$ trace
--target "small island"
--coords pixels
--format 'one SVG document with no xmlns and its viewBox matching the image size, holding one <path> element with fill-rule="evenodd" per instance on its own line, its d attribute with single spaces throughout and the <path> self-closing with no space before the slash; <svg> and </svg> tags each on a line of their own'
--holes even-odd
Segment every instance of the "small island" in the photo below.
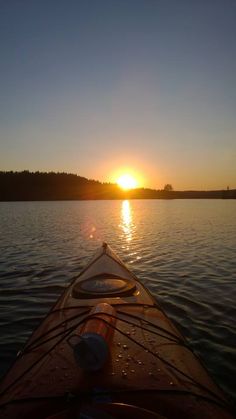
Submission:
<svg viewBox="0 0 236 419">
<path fill-rule="evenodd" d="M 111 183 L 103 183 L 96 180 L 86 178 L 75 174 L 48 172 L 31 172 L 26 170 L 21 172 L 7 171 L 0 171 L 0 201 L 37 201 L 70 200 L 103 200 L 126 199 L 236 199 L 236 189 L 232 189 L 204 191 L 196 191 L 192 190 L 186 191 L 175 191 L 170 184 L 165 185 L 162 189 L 158 190 L 146 188 L 135 188 L 127 190 L 122 190 L 117 184 Z"/>
</svg>

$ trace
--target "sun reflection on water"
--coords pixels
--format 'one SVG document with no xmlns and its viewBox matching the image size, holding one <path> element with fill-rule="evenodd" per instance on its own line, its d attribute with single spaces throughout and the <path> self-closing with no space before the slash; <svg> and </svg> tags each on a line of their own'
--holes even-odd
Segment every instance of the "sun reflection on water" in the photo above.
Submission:
<svg viewBox="0 0 236 419">
<path fill-rule="evenodd" d="M 125 241 L 130 242 L 131 241 L 133 237 L 133 233 L 134 227 L 133 222 L 132 209 L 129 201 L 128 200 L 124 200 L 122 203 L 121 212 L 121 222 L 120 226 L 122 229 L 124 234 L 123 237 L 127 240 Z"/>
</svg>

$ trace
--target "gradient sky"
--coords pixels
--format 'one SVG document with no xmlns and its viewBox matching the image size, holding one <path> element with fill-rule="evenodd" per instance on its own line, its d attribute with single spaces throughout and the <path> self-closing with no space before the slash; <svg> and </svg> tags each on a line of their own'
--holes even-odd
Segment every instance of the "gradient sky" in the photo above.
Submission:
<svg viewBox="0 0 236 419">
<path fill-rule="evenodd" d="M 162 188 L 165 183 L 171 183 L 175 189 L 218 189 L 236 186 L 236 0 L 21 0 L 1 0 L 0 7 L 0 170 L 65 171 L 104 181 L 115 180 L 117 173 L 129 168 L 142 176 L 143 186 Z"/>
</svg>

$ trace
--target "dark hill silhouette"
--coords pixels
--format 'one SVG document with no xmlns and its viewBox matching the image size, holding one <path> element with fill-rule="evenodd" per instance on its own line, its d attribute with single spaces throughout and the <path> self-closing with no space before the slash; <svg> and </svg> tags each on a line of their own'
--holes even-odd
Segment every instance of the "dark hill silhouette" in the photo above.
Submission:
<svg viewBox="0 0 236 419">
<path fill-rule="evenodd" d="M 107 183 L 103 183 L 73 174 L 48 172 L 34 172 L 24 171 L 20 172 L 6 171 L 0 171 L 0 201 L 26 201 L 49 200 L 91 200 L 114 199 L 175 199 L 198 198 L 220 198 L 229 199 L 236 198 L 236 189 L 231 190 L 209 191 L 175 191 L 169 188 L 161 190 L 156 190 L 145 188 L 139 188 L 128 191 L 123 191 L 115 184 Z"/>
</svg>

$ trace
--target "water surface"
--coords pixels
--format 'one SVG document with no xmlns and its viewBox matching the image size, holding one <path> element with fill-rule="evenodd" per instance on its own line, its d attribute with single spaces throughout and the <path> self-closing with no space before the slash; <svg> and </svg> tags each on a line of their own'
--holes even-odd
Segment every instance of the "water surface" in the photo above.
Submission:
<svg viewBox="0 0 236 419">
<path fill-rule="evenodd" d="M 0 325 L 1 331 L 0 354 L 0 372 L 4 373 L 21 347 L 61 293 L 72 277 L 84 267 L 103 240 L 107 241 L 155 296 L 171 318 L 176 321 L 194 349 L 201 357 L 212 375 L 225 391 L 235 398 L 236 378 L 236 305 L 236 200 L 135 200 L 133 201 L 98 201 L 34 202 L 0 203 Z"/>
</svg>

